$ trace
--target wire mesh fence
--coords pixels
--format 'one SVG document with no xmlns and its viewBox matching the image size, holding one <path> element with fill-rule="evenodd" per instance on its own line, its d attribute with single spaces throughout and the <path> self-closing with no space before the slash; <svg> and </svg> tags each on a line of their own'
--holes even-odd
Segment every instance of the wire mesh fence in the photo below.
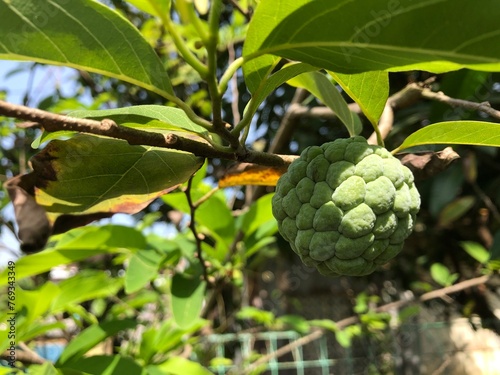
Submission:
<svg viewBox="0 0 500 375">
<path fill-rule="evenodd" d="M 338 344 L 333 333 L 320 334 L 313 340 L 302 340 L 305 336 L 293 331 L 212 335 L 206 337 L 197 359 L 206 363 L 215 374 L 237 374 L 258 373 L 269 375 L 385 374 L 420 375 L 470 375 L 493 375 L 500 374 L 500 338 L 493 331 L 472 325 L 466 318 L 450 322 L 407 324 L 373 335 L 363 335 L 354 339 L 351 346 L 343 347 Z M 260 359 L 267 359 L 259 366 L 254 368 L 253 364 Z M 281 352 L 287 352 L 279 357 L 275 355 Z"/>
</svg>

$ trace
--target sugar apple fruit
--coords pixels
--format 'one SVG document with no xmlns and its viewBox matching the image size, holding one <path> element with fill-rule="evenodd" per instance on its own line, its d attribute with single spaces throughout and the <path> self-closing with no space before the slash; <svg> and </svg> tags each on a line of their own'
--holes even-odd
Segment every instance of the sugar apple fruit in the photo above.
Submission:
<svg viewBox="0 0 500 375">
<path fill-rule="evenodd" d="M 273 215 L 277 219 L 279 231 L 306 265 L 316 267 L 321 274 L 359 276 L 372 273 L 378 265 L 386 263 L 401 251 L 404 241 L 413 230 L 416 215 L 420 206 L 420 196 L 415 186 L 412 172 L 383 147 L 368 144 L 363 137 L 357 136 L 307 148 L 290 166 L 285 174 L 279 179 L 272 202 Z"/>
</svg>

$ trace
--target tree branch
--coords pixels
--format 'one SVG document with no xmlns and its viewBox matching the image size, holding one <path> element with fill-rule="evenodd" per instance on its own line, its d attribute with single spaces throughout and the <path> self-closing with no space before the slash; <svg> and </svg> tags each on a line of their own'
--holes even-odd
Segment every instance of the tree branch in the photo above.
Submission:
<svg viewBox="0 0 500 375">
<path fill-rule="evenodd" d="M 296 157 L 247 150 L 225 151 L 216 149 L 200 136 L 195 140 L 172 133 L 165 134 L 141 130 L 118 125 L 108 118 L 101 121 L 77 118 L 56 114 L 38 109 L 13 104 L 0 100 L 0 115 L 6 116 L 29 121 L 19 126 L 32 127 L 40 124 L 48 132 L 67 130 L 92 134 L 125 140 L 132 145 L 144 145 L 186 151 L 205 158 L 217 158 L 235 161 L 255 163 L 270 166 L 282 166 L 291 163 Z"/>
<path fill-rule="evenodd" d="M 434 92 L 427 88 L 420 88 L 422 97 L 425 98 L 441 102 L 449 105 L 453 107 L 461 107 L 468 110 L 478 111 L 483 112 L 495 119 L 500 120 L 500 111 L 492 108 L 489 102 L 483 102 L 479 103 L 460 99 L 456 99 L 448 96 L 442 92 Z"/>
<path fill-rule="evenodd" d="M 24 364 L 42 364 L 48 361 L 43 358 L 25 344 L 20 342 L 19 348 L 15 352 L 15 360 L 20 362 Z M 0 353 L 0 359 L 9 361 L 12 359 L 9 351 L 5 351 L 4 353 Z"/>
<path fill-rule="evenodd" d="M 195 218 L 197 206 L 193 202 L 191 194 L 192 180 L 194 179 L 191 177 L 188 181 L 187 187 L 184 192 L 186 196 L 190 210 L 190 217 L 191 215 L 189 226 L 193 235 L 195 238 L 196 247 L 196 251 L 202 270 L 203 279 L 209 284 L 207 266 L 204 259 L 202 248 L 202 240 L 196 228 L 196 222 Z"/>
</svg>

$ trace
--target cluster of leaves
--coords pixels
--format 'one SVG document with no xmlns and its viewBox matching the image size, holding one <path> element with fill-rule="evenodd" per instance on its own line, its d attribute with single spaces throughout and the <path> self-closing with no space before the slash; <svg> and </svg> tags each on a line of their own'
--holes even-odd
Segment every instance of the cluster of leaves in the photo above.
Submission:
<svg viewBox="0 0 500 375">
<path fill-rule="evenodd" d="M 260 1 L 252 15 L 254 1 L 241 1 L 225 6 L 221 0 L 205 1 L 171 0 L 136 0 L 127 2 L 139 9 L 127 14 L 140 24 L 140 31 L 120 13 L 129 5 L 114 1 L 115 8 L 90 0 L 0 0 L 0 12 L 6 20 L 0 24 L 1 59 L 19 59 L 74 68 L 101 75 L 80 77 L 94 79 L 95 107 L 72 112 L 72 118 L 113 121 L 126 132 L 151 133 L 181 138 L 179 149 L 103 137 L 99 133 L 83 135 L 65 131 L 41 133 L 32 146 L 43 148 L 32 160 L 31 185 L 17 184 L 10 191 L 32 200 L 50 214 L 46 222 L 71 221 L 71 215 L 111 214 L 116 212 L 137 213 L 158 198 L 180 217 L 169 227 L 174 235 L 169 240 L 145 230 L 160 217 L 156 212 L 145 215 L 135 228 L 112 225 L 89 226 L 52 236 L 42 252 L 21 258 L 16 264 L 17 342 L 28 342 L 56 329 L 68 330 L 68 320 L 77 324 L 71 341 L 56 364 L 31 365 L 30 373 L 108 373 L 117 372 L 157 374 L 209 373 L 205 367 L 186 358 L 185 349 L 202 341 L 200 329 L 238 326 L 233 315 L 225 317 L 213 313 L 226 286 L 235 286 L 234 301 L 242 297 L 244 280 L 263 256 L 273 254 L 276 228 L 270 209 L 271 195 L 255 200 L 236 213 L 227 205 L 227 195 L 205 180 L 207 165 L 203 159 L 212 157 L 277 166 L 286 165 L 286 159 L 250 148 L 250 128 L 283 84 L 307 90 L 317 100 L 336 113 L 348 136 L 366 132 L 361 117 L 349 110 L 348 99 L 357 103 L 380 144 L 384 142 L 378 123 L 389 96 L 389 72 L 403 72 L 415 69 L 438 73 L 465 68 L 489 72 L 500 72 L 497 21 L 500 10 L 494 0 L 487 0 L 480 8 L 466 0 L 429 2 L 366 0 L 344 4 L 327 0 Z M 500 146 L 500 128 L 494 123 L 467 119 L 440 122 L 420 128 L 401 140 L 395 152 L 433 143 Z M 343 346 L 362 331 L 359 325 L 341 331 L 330 321 L 308 321 L 296 316 L 275 317 L 272 313 L 246 309 L 236 315 L 241 319 L 253 319 L 268 329 L 287 327 L 303 333 L 314 327 L 333 330 Z M 359 296 L 356 310 L 364 328 L 375 332 L 386 328 L 387 316 L 367 309 L 369 296 Z M 55 266 L 88 261 L 94 266 L 59 283 L 41 277 Z M 228 87 L 239 84 L 249 92 L 243 108 L 230 112 Z M 462 199 L 440 217 L 444 226 L 463 216 L 472 203 Z M 113 353 L 84 357 L 90 349 L 109 338 L 120 338 L 119 347 Z M 436 264 L 431 272 L 437 283 L 447 285 L 455 281 L 452 273 Z M 114 97 L 119 108 L 103 109 L 97 104 L 110 99 L 105 91 L 126 91 L 129 99 Z M 31 214 L 16 206 L 19 225 L 31 225 Z M 245 185 L 251 180 L 244 172 L 227 185 Z M 8 348 L 7 331 L 1 330 L 0 351 Z M 272 185 L 280 171 L 273 170 L 269 179 L 260 183 Z M 484 263 L 485 253 L 465 247 Z M 0 277 L 1 285 L 8 285 L 7 269 Z M 236 46 L 237 55 L 230 59 L 228 51 Z M 196 146 L 187 150 L 182 147 L 184 141 Z M 147 317 L 151 309 L 159 311 L 153 318 Z M 6 321 L 8 311 L 1 311 L 2 321 Z M 132 102 L 143 105 L 124 107 Z"/>
</svg>

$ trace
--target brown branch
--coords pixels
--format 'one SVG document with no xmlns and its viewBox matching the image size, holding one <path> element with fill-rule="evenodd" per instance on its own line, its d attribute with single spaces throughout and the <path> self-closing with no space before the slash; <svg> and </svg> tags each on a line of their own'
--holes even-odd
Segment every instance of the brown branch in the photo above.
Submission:
<svg viewBox="0 0 500 375">
<path fill-rule="evenodd" d="M 188 181 L 187 187 L 184 192 L 186 196 L 190 210 L 190 222 L 189 226 L 192 233 L 195 239 L 197 256 L 199 260 L 202 270 L 202 275 L 204 280 L 209 284 L 207 266 L 204 259 L 202 248 L 202 239 L 196 228 L 196 219 L 195 221 L 196 208 L 197 208 L 192 199 L 191 190 L 193 178 L 191 177 Z"/>
<path fill-rule="evenodd" d="M 385 106 L 382 114 L 380 118 L 378 126 L 382 139 L 385 139 L 391 130 L 393 126 L 394 122 L 394 112 L 393 107 L 390 100 L 388 100 Z M 367 141 L 370 144 L 377 144 L 377 133 L 373 132 Z"/>
<path fill-rule="evenodd" d="M 118 125 L 108 118 L 101 121 L 77 118 L 52 113 L 38 109 L 13 104 L 0 100 L 0 115 L 17 118 L 28 122 L 20 126 L 31 127 L 40 124 L 48 132 L 67 130 L 105 136 L 125 140 L 132 145 L 145 145 L 186 151 L 205 158 L 216 158 L 244 162 L 256 163 L 271 166 L 281 166 L 289 164 L 295 157 L 239 149 L 233 152 L 217 150 L 201 137 L 196 140 L 170 133 L 165 134 L 141 130 Z"/>
<path fill-rule="evenodd" d="M 478 111 L 483 112 L 495 119 L 500 120 L 500 111 L 492 108 L 489 102 L 483 102 L 479 103 L 466 100 L 458 99 L 453 98 L 448 96 L 442 92 L 434 92 L 427 88 L 420 88 L 422 97 L 425 98 L 438 101 L 449 105 L 453 107 L 461 107 L 468 110 Z"/>
<path fill-rule="evenodd" d="M 467 280 L 453 285 L 422 294 L 418 299 L 413 296 L 408 299 L 393 302 L 386 304 L 374 309 L 374 312 L 386 312 L 392 310 L 401 308 L 410 304 L 428 301 L 433 299 L 446 297 L 450 294 L 474 287 L 488 282 L 491 277 L 490 275 L 484 275 L 479 277 Z M 257 368 L 271 360 L 288 353 L 294 349 L 301 346 L 314 341 L 322 337 L 326 331 L 323 329 L 316 329 L 310 333 L 270 353 L 261 357 L 245 369 L 241 374 L 249 374 Z M 342 329 L 348 326 L 358 323 L 360 320 L 358 316 L 352 316 L 336 322 L 337 329 Z"/>
<path fill-rule="evenodd" d="M 19 347 L 20 348 L 16 348 L 15 353 L 15 361 L 18 361 L 24 364 L 42 364 L 48 361 L 43 358 L 25 344 L 20 342 Z M 7 361 L 11 361 L 12 359 L 9 351 L 5 351 L 4 353 L 0 353 L 0 358 Z"/>
</svg>

